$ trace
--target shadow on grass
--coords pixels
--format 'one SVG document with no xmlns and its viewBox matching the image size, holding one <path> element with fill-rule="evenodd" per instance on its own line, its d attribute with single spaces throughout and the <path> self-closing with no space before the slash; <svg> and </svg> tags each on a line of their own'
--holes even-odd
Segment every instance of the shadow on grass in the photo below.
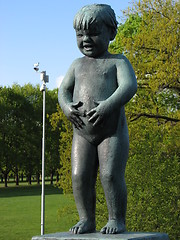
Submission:
<svg viewBox="0 0 180 240">
<path fill-rule="evenodd" d="M 32 185 L 28 186 L 16 186 L 5 188 L 0 188 L 0 198 L 12 197 L 21 196 L 34 196 L 41 195 L 41 185 Z M 52 185 L 45 185 L 45 195 L 61 194 L 63 192 L 59 188 Z"/>
</svg>

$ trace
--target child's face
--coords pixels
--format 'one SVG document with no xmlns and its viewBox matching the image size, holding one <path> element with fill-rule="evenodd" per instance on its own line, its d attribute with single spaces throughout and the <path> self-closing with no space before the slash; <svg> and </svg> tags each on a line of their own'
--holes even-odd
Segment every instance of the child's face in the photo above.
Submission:
<svg viewBox="0 0 180 240">
<path fill-rule="evenodd" d="M 90 24 L 90 28 L 86 30 L 76 30 L 77 43 L 78 47 L 82 53 L 86 56 L 91 57 L 98 57 L 102 55 L 107 51 L 110 40 L 110 31 L 108 27 L 104 24 L 103 23 L 99 24 L 100 23 L 95 23 L 91 25 Z"/>
</svg>

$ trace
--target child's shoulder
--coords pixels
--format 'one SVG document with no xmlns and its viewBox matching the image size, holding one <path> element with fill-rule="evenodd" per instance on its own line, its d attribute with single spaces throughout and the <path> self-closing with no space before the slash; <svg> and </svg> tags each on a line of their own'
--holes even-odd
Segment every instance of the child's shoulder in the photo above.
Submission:
<svg viewBox="0 0 180 240">
<path fill-rule="evenodd" d="M 80 64 L 83 62 L 84 57 L 79 58 L 75 59 L 72 63 L 71 66 L 75 68 Z"/>
<path fill-rule="evenodd" d="M 119 62 L 125 62 L 129 60 L 122 54 L 111 54 L 111 58 L 116 61 Z"/>
<path fill-rule="evenodd" d="M 129 65 L 130 63 L 128 59 L 122 54 L 112 54 L 111 57 L 112 58 L 114 62 L 117 67 L 119 66 L 123 67 L 125 65 Z"/>
</svg>

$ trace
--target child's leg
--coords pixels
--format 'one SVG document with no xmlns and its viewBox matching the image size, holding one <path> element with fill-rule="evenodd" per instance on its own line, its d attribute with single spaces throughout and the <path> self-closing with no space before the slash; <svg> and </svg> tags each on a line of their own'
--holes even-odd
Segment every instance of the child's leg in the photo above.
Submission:
<svg viewBox="0 0 180 240">
<path fill-rule="evenodd" d="M 113 136 L 104 140 L 98 147 L 98 151 L 100 170 L 101 181 L 103 186 L 106 198 L 109 215 L 109 220 L 107 224 L 101 231 L 103 233 L 119 233 L 125 231 L 125 220 L 127 201 L 127 193 L 124 175 L 125 175 L 125 171 L 126 163 L 128 158 L 129 144 L 128 130 L 126 126 L 123 126 L 123 129 L 118 129 L 117 133 Z"/>
<path fill-rule="evenodd" d="M 74 133 L 72 148 L 71 160 L 72 164 L 72 176 L 73 192 L 77 208 L 79 214 L 80 220 L 77 224 L 70 229 L 73 233 L 80 233 L 91 232 L 95 231 L 95 203 L 96 199 L 95 194 L 95 185 L 97 173 L 98 164 L 97 157 L 97 148 L 82 137 Z"/>
</svg>

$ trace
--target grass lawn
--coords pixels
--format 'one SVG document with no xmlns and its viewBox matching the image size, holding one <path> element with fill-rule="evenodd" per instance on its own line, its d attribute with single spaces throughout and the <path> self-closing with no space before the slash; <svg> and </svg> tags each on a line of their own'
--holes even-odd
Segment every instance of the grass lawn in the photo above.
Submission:
<svg viewBox="0 0 180 240">
<path fill-rule="evenodd" d="M 41 208 L 41 186 L 34 185 L 30 186 L 12 186 L 5 188 L 0 185 L 0 240 L 8 239 L 9 240 L 27 240 L 32 238 L 32 236 L 40 235 L 41 221 Z M 72 221 L 70 213 L 62 217 L 58 215 L 58 209 L 67 206 L 73 205 L 74 201 L 70 195 L 65 195 L 61 194 L 60 190 L 54 186 L 46 185 L 45 188 L 45 233 L 50 233 L 63 231 L 67 231 L 72 225 Z"/>
</svg>

